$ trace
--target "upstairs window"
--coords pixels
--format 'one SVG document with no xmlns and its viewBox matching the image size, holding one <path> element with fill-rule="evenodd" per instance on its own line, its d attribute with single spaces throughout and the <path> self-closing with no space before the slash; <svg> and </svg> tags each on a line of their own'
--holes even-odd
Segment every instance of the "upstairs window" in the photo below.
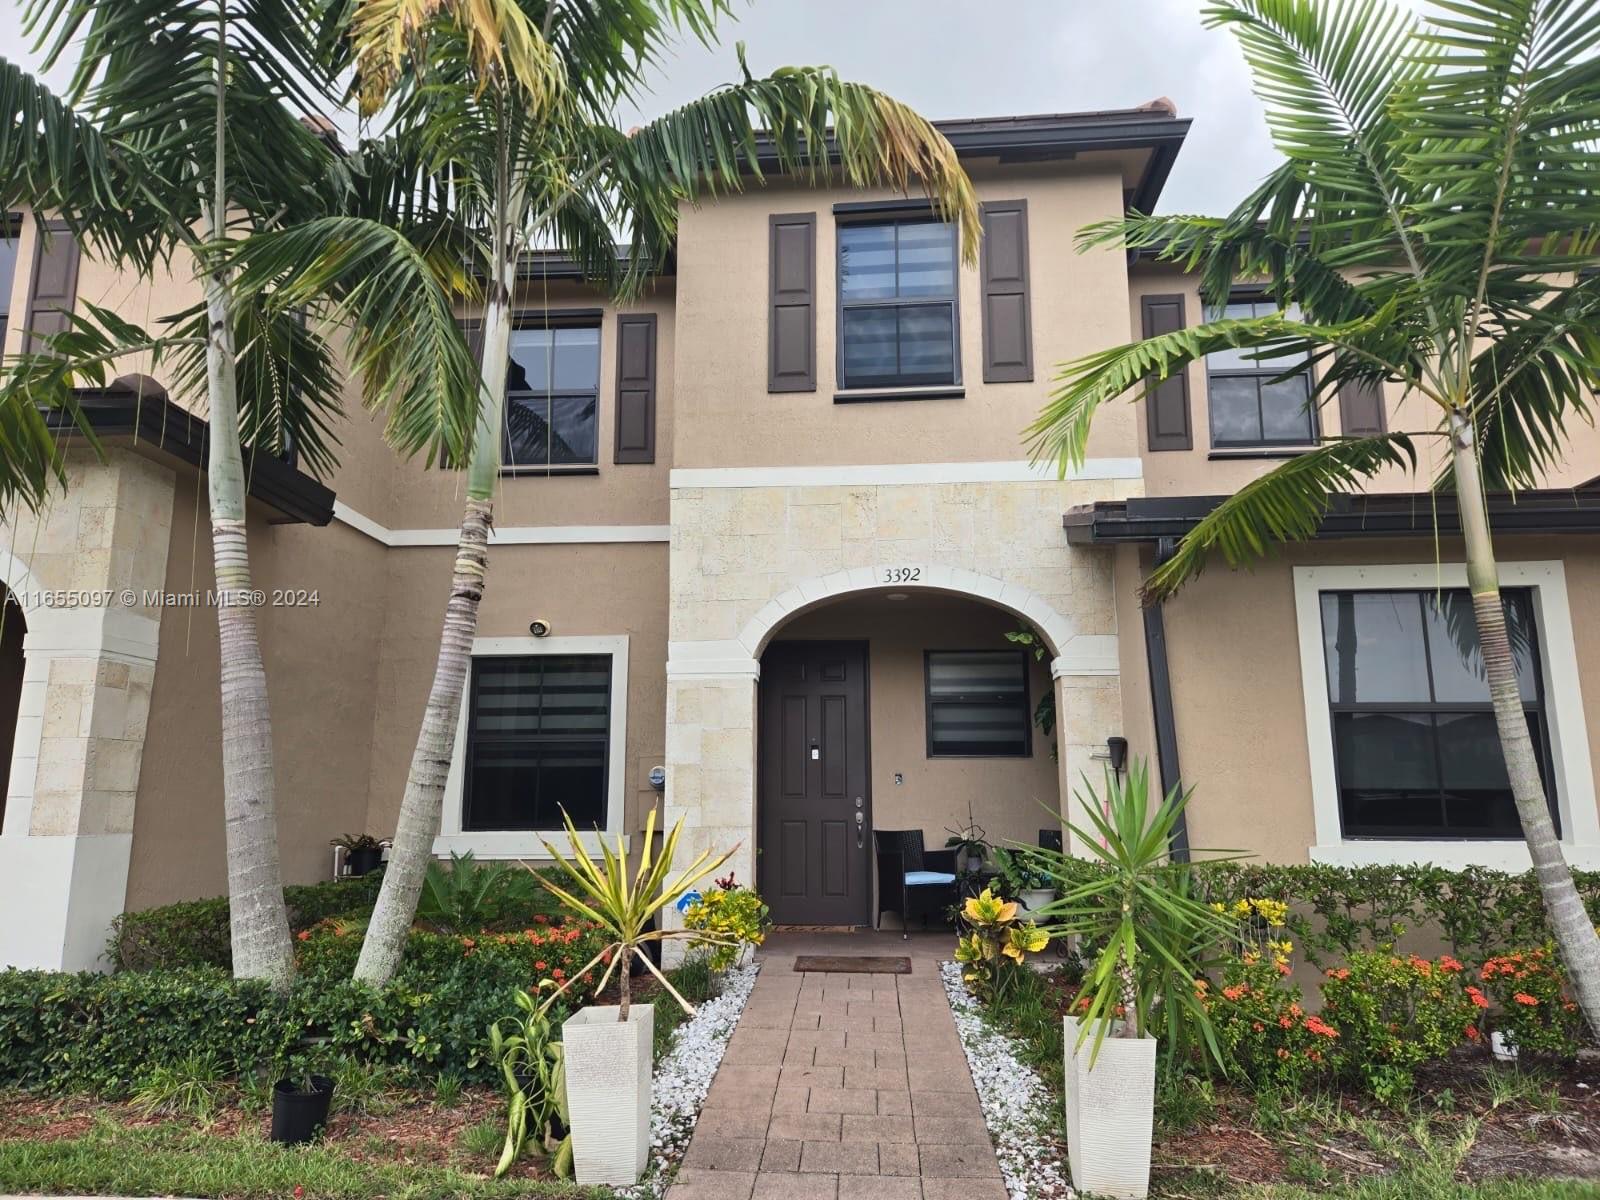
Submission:
<svg viewBox="0 0 1600 1200">
<path fill-rule="evenodd" d="M 564 468 L 597 465 L 600 358 L 600 329 L 594 325 L 516 328 L 512 331 L 508 367 L 502 463 L 506 472 L 558 470 Z"/>
<path fill-rule="evenodd" d="M 1319 596 L 1342 830 L 1352 838 L 1519 839 L 1523 834 L 1503 763 L 1469 593 L 1460 590 L 1326 591 Z M 1507 589 L 1503 593 L 1522 701 L 1544 778 L 1550 780 L 1548 731 L 1531 590 Z"/>
<path fill-rule="evenodd" d="M 1020 651 L 929 651 L 926 655 L 927 752 L 929 757 L 1027 757 L 1031 752 L 1031 724 L 1028 697 L 1028 670 L 1025 652 Z"/>
<path fill-rule="evenodd" d="M 1310 404 L 1309 368 L 1280 379 L 1292 364 L 1284 360 L 1257 360 L 1251 350 L 1225 349 L 1206 356 L 1212 447 L 1219 449 L 1302 446 L 1316 441 L 1316 423 Z M 1234 299 L 1221 308 L 1207 311 L 1207 320 L 1240 319 L 1269 316 L 1279 310 L 1271 300 Z"/>
<path fill-rule="evenodd" d="M 840 312 L 838 363 L 841 387 L 846 389 L 942 385 L 958 383 L 956 235 L 952 224 L 926 219 L 903 219 L 868 223 L 842 223 L 837 227 Z"/>
<path fill-rule="evenodd" d="M 461 829 L 467 831 L 561 830 L 563 808 L 579 829 L 605 828 L 608 795 L 607 766 L 610 738 L 612 666 L 611 655 L 531 655 L 475 658 L 472 665 Z"/>
</svg>

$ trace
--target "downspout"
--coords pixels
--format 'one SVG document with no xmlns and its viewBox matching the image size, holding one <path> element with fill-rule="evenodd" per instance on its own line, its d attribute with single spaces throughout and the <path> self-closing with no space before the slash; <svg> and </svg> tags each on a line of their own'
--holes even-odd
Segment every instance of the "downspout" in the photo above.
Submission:
<svg viewBox="0 0 1600 1200">
<path fill-rule="evenodd" d="M 1167 796 L 1182 786 L 1166 639 L 1163 602 L 1158 601 L 1142 607 L 1157 758 L 1162 794 Z M 1170 854 L 1172 861 L 1188 862 L 1190 854 L 1186 814 L 1180 813 L 1171 835 Z M 1160 567 L 1175 554 L 1177 539 L 1161 537 L 1157 544 L 1155 567 Z"/>
</svg>

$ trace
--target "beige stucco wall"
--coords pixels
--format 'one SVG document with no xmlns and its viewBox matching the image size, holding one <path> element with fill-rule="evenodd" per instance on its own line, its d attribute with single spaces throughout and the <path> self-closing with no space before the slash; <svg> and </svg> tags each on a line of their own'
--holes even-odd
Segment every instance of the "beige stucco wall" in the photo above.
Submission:
<svg viewBox="0 0 1600 1200">
<path fill-rule="evenodd" d="M 284 588 L 315 592 L 315 605 L 268 605 L 257 613 L 272 712 L 280 850 L 285 882 L 300 883 L 326 878 L 331 870 L 330 838 L 365 831 L 371 714 L 382 693 L 376 687 L 379 642 L 387 606 L 382 546 L 344 526 L 272 525 L 253 511 L 249 531 L 254 584 L 269 594 Z M 215 609 L 203 606 L 166 608 L 161 615 L 161 655 L 157 666 L 128 889 L 130 909 L 225 892 L 218 645 Z M 214 586 L 203 477 L 193 468 L 178 475 L 165 588 L 173 593 L 204 592 Z"/>
<path fill-rule="evenodd" d="M 481 638 L 527 637 L 529 623 L 535 616 L 550 622 L 552 637 L 627 634 L 629 655 L 624 833 L 642 829 L 646 812 L 658 795 L 648 782 L 649 770 L 664 763 L 667 549 L 661 542 L 603 545 L 494 547 L 477 633 Z M 375 689 L 384 700 L 371 713 L 365 828 L 379 837 L 391 837 L 434 669 L 453 553 L 447 548 L 391 549 L 383 578 L 382 643 L 376 658 Z"/>
<path fill-rule="evenodd" d="M 1077 254 L 1073 239 L 1080 226 L 1121 212 L 1123 179 L 1115 165 L 1090 155 L 1077 162 L 1036 167 L 969 166 L 980 200 L 1028 200 L 1034 382 L 985 385 L 982 379 L 982 325 L 977 267 L 961 270 L 959 312 L 964 399 L 836 405 L 837 276 L 834 201 L 894 198 L 889 191 L 831 192 L 774 184 L 683 211 L 679 248 L 677 298 L 679 321 L 674 460 L 678 467 L 1005 461 L 1027 458 L 1022 432 L 1043 406 L 1054 363 L 1126 340 L 1121 314 L 1128 284 L 1124 256 L 1112 248 Z M 817 213 L 816 392 L 767 393 L 768 218 L 772 213 Z M 1108 409 L 1096 424 L 1089 453 L 1099 456 L 1135 455 L 1132 414 Z"/>
<path fill-rule="evenodd" d="M 665 525 L 674 411 L 675 335 L 673 280 L 657 280 L 639 299 L 619 304 L 588 288 L 572 283 L 524 283 L 517 296 L 519 309 L 601 309 L 599 420 L 597 439 L 598 474 L 503 476 L 496 499 L 496 523 L 503 527 L 566 525 Z M 656 463 L 652 464 L 614 464 L 616 408 L 617 314 L 654 313 L 657 319 Z M 388 492 L 376 512 L 360 511 L 392 529 L 437 529 L 457 526 L 465 496 L 463 473 L 442 469 L 420 457 L 397 465 L 387 474 Z"/>
<path fill-rule="evenodd" d="M 1059 825 L 1057 768 L 1050 755 L 1052 739 L 1033 729 L 1032 753 L 1026 757 L 930 757 L 927 752 L 925 650 L 995 650 L 1013 648 L 1004 635 L 1020 627 L 1017 618 L 1002 610 L 968 599 L 924 593 L 896 602 L 877 594 L 842 600 L 804 613 L 782 628 L 777 638 L 859 640 L 868 643 L 870 779 L 873 828 L 881 829 L 922 829 L 929 848 L 943 846 L 949 830 L 967 826 L 970 814 L 995 846 L 1017 841 L 1033 845 L 1040 828 Z M 1029 709 L 1052 684 L 1048 662 L 1029 658 Z"/>
<path fill-rule="evenodd" d="M 1196 848 L 1247 850 L 1270 862 L 1303 863 L 1316 840 L 1292 568 L 1304 564 L 1434 563 L 1433 542 L 1411 540 L 1365 540 L 1292 547 L 1247 573 L 1214 566 L 1167 604 L 1165 614 L 1180 755 L 1185 783 L 1196 788 L 1189 815 L 1191 843 Z M 1565 564 L 1579 677 L 1589 687 L 1583 699 L 1591 759 L 1600 759 L 1600 689 L 1590 681 L 1600 679 L 1600 626 L 1592 618 L 1593 598 L 1600 590 L 1600 548 L 1572 539 L 1502 537 L 1498 548 L 1502 562 L 1560 560 Z M 1439 544 L 1438 562 L 1461 562 L 1459 544 L 1448 538 Z"/>
</svg>

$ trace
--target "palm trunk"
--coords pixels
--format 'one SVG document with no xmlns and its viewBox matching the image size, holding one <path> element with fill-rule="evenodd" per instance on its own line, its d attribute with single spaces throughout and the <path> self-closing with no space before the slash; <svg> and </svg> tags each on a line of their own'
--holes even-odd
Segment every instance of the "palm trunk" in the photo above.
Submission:
<svg viewBox="0 0 1600 1200">
<path fill-rule="evenodd" d="M 1600 1035 L 1600 940 L 1578 893 L 1555 832 L 1517 682 L 1476 453 L 1474 428 L 1467 413 L 1456 409 L 1449 419 L 1458 504 L 1465 546 L 1468 582 L 1505 766 L 1533 866 L 1574 997 L 1593 1031 Z"/>
<path fill-rule="evenodd" d="M 208 268 L 203 282 L 208 314 L 206 355 L 210 428 L 207 473 L 216 585 L 219 640 L 223 789 L 233 971 L 236 978 L 263 978 L 280 988 L 287 987 L 293 975 L 293 951 L 283 892 L 275 814 L 271 723 L 265 672 L 257 635 L 246 531 L 246 483 L 240 443 L 234 347 L 226 276 Z M 226 55 L 217 54 L 214 189 L 207 213 L 210 237 L 223 237 L 227 199 L 224 147 Z M 219 46 L 226 46 L 226 11 L 219 18 Z"/>
<path fill-rule="evenodd" d="M 466 508 L 462 519 L 436 668 L 403 797 L 387 869 L 354 973 L 355 979 L 377 986 L 387 982 L 401 961 L 440 824 L 444 789 L 450 767 L 488 567 L 487 541 L 493 518 L 493 495 L 500 465 L 501 425 L 510 332 L 512 292 L 518 256 L 509 221 L 502 221 L 493 244 L 507 248 L 490 283 L 484 312 L 480 402 L 469 468 Z"/>
</svg>

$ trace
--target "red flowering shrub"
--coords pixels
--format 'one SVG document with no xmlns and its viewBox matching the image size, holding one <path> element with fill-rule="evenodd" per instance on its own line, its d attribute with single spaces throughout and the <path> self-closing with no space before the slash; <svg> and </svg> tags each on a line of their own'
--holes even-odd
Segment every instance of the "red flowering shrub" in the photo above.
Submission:
<svg viewBox="0 0 1600 1200">
<path fill-rule="evenodd" d="M 1271 1083 L 1293 1088 L 1318 1075 L 1327 1073 L 1337 1064 L 1340 1031 L 1319 1016 L 1305 1012 L 1300 989 L 1286 980 L 1277 961 L 1264 961 L 1260 955 L 1248 953 L 1224 967 L 1221 987 L 1213 989 L 1206 981 L 1197 981 L 1196 987 L 1209 1012 L 1218 1043 L 1231 1068 L 1255 1083 Z"/>
<path fill-rule="evenodd" d="M 1490 1022 L 1521 1050 L 1572 1057 L 1589 1041 L 1585 1019 L 1567 990 L 1565 972 L 1552 946 L 1506 954 L 1487 960 L 1479 972 L 1484 991 L 1469 988 L 1481 997 L 1487 992 L 1482 1008 L 1492 1000 L 1501 1009 Z"/>
<path fill-rule="evenodd" d="M 1470 993 L 1462 964 L 1449 956 L 1436 960 L 1380 952 L 1352 954 L 1347 967 L 1325 972 L 1323 1018 L 1339 1029 L 1343 1043 L 1341 1061 L 1346 1071 L 1358 1075 L 1381 1101 L 1400 1100 L 1411 1088 L 1413 1069 L 1422 1062 L 1442 1058 L 1462 1042 L 1476 1038 L 1480 1008 Z"/>
<path fill-rule="evenodd" d="M 414 929 L 409 933 L 403 964 L 404 970 L 422 979 L 441 978 L 465 962 L 493 977 L 516 976 L 525 988 L 534 989 L 545 977 L 560 982 L 581 970 L 599 951 L 602 943 L 589 923 L 571 923 L 563 925 L 540 924 L 523 931 L 458 935 Z M 336 920 L 324 921 L 299 934 L 296 946 L 297 968 L 302 975 L 315 978 L 348 977 L 354 968 L 363 936 L 360 929 Z"/>
</svg>

